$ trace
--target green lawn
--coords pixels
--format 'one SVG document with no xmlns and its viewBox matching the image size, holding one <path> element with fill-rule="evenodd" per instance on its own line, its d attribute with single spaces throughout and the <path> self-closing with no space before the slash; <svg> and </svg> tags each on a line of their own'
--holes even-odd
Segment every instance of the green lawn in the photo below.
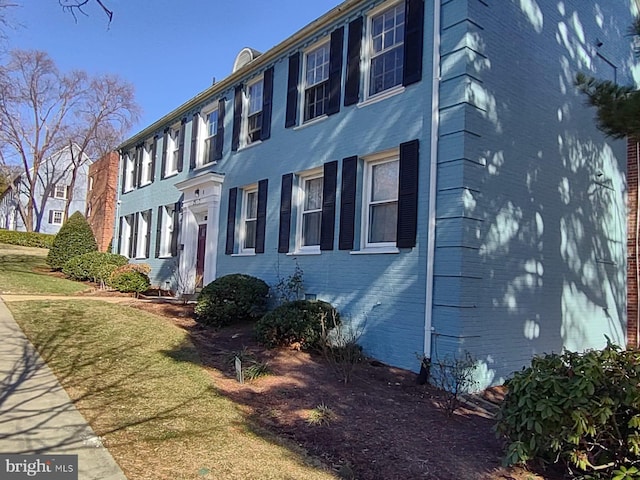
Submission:
<svg viewBox="0 0 640 480">
<path fill-rule="evenodd" d="M 303 453 L 254 427 L 232 401 L 218 394 L 209 376 L 199 363 L 198 354 L 184 331 L 171 324 L 169 320 L 127 307 L 99 302 L 69 300 L 65 301 L 46 301 L 12 302 L 8 304 L 17 321 L 57 376 L 71 397 L 130 479 L 327 479 L 336 477 L 314 465 Z"/>
<path fill-rule="evenodd" d="M 0 294 L 27 294 L 72 295 L 87 289 L 87 285 L 50 275 L 50 270 L 45 261 L 48 250 L 46 249 L 0 244 Z"/>
</svg>

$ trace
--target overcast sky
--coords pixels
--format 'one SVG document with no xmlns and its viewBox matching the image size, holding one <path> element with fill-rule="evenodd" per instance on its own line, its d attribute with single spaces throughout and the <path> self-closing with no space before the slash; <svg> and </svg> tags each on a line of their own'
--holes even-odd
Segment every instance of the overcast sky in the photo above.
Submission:
<svg viewBox="0 0 640 480">
<path fill-rule="evenodd" d="M 218 81 L 229 75 L 236 55 L 246 45 L 263 52 L 279 43 L 315 19 L 339 4 L 340 0 L 110 0 L 103 0 L 114 12 L 113 22 L 108 26 L 108 19 L 96 5 L 87 8 L 88 18 L 79 14 L 77 24 L 71 15 L 63 12 L 57 0 L 16 0 L 21 6 L 13 9 L 9 20 L 16 26 L 8 31 L 8 48 L 36 49 L 48 52 L 61 70 L 82 69 L 92 74 L 116 73 L 135 85 L 137 99 L 143 110 L 141 120 L 131 133 L 139 131 L 209 86 L 214 76 Z"/>
</svg>

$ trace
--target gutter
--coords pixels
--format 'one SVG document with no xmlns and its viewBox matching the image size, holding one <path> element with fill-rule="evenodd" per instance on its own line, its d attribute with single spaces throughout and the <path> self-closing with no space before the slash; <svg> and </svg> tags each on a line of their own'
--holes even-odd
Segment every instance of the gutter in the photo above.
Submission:
<svg viewBox="0 0 640 480">
<path fill-rule="evenodd" d="M 317 33 L 328 26 L 340 17 L 355 10 L 366 0 L 347 0 L 301 29 L 296 33 L 250 62 L 246 67 L 234 72 L 219 82 L 211 86 L 161 118 L 116 147 L 118 151 L 126 150 L 129 145 L 146 139 L 166 125 L 185 115 L 188 111 L 209 99 L 229 89 L 250 73 L 266 66 L 275 60 L 282 54 L 307 38 Z"/>
<path fill-rule="evenodd" d="M 425 304 L 424 341 L 423 352 L 425 358 L 431 358 L 432 319 L 433 303 L 434 273 L 435 239 L 436 221 L 437 173 L 439 122 L 439 93 L 440 71 L 440 21 L 441 9 L 440 0 L 434 0 L 433 27 L 433 60 L 432 85 L 431 132 L 430 155 L 431 161 L 429 179 L 429 201 L 428 224 L 427 251 L 426 291 Z"/>
</svg>

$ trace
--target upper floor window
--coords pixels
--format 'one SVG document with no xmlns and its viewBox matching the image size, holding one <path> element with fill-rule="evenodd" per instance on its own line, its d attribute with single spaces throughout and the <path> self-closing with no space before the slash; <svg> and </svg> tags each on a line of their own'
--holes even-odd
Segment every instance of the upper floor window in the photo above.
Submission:
<svg viewBox="0 0 640 480">
<path fill-rule="evenodd" d="M 328 42 L 308 52 L 305 56 L 305 73 L 304 77 L 305 81 L 304 94 L 304 122 L 325 114 L 327 110 L 327 106 L 329 98 L 329 61 L 330 55 Z"/>
<path fill-rule="evenodd" d="M 136 152 L 132 151 L 125 154 L 123 165 L 123 192 L 128 192 L 134 188 L 135 157 L 135 153 Z"/>
<path fill-rule="evenodd" d="M 141 172 L 140 179 L 140 185 L 146 185 L 152 182 L 152 175 L 153 157 L 152 159 L 153 151 L 153 142 L 150 141 L 145 143 L 143 147 L 142 154 Z"/>
<path fill-rule="evenodd" d="M 257 188 L 253 187 L 248 189 L 243 189 L 241 240 L 241 252 L 246 253 L 251 253 L 255 251 L 256 241 L 256 231 L 258 203 L 258 192 Z"/>
<path fill-rule="evenodd" d="M 297 232 L 297 251 L 319 251 L 321 236 L 323 180 L 322 172 L 317 172 L 314 174 L 300 177 L 299 194 Z"/>
<path fill-rule="evenodd" d="M 89 177 L 89 181 L 88 188 L 89 191 L 92 191 L 94 187 L 94 179 L 93 177 Z"/>
<path fill-rule="evenodd" d="M 401 84 L 403 80 L 404 48 L 405 12 L 404 4 L 398 4 L 370 17 L 369 43 L 370 53 L 369 82 L 369 95 L 374 95 Z"/>
<path fill-rule="evenodd" d="M 262 79 L 249 85 L 247 89 L 247 122 L 246 120 L 247 130 L 245 140 L 247 145 L 257 141 L 261 138 L 262 119 L 263 97 L 263 82 Z"/>
<path fill-rule="evenodd" d="M 181 129 L 179 125 L 171 128 L 169 131 L 168 139 L 166 147 L 166 156 L 167 160 L 165 168 L 165 176 L 167 176 L 178 172 L 180 148 L 180 135 Z"/>
<path fill-rule="evenodd" d="M 219 110 L 217 109 L 204 114 L 204 125 L 205 129 L 204 142 L 204 147 L 198 157 L 197 167 L 208 164 L 215 160 L 216 152 L 216 145 L 218 130 L 219 114 Z"/>
<path fill-rule="evenodd" d="M 61 199 L 66 199 L 67 197 L 67 186 L 63 184 L 57 184 L 55 185 L 54 194 L 54 198 Z"/>
</svg>

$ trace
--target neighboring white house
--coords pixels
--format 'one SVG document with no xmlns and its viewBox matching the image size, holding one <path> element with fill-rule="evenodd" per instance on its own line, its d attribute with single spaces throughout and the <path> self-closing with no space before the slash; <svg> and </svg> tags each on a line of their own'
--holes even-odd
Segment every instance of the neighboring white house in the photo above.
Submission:
<svg viewBox="0 0 640 480">
<path fill-rule="evenodd" d="M 88 172 L 91 160 L 85 156 L 76 170 L 76 176 L 73 191 L 70 191 L 74 167 L 69 146 L 48 157 L 39 168 L 38 177 L 34 191 L 34 231 L 44 233 L 54 234 L 58 232 L 64 220 L 65 205 L 70 201 L 69 210 L 69 216 L 76 211 L 86 214 L 86 201 L 89 177 Z M 0 195 L 0 228 L 11 230 L 26 231 L 25 225 L 19 210 L 19 203 L 26 206 L 28 199 L 28 183 L 27 176 L 23 173 L 14 179 L 10 187 Z"/>
</svg>

